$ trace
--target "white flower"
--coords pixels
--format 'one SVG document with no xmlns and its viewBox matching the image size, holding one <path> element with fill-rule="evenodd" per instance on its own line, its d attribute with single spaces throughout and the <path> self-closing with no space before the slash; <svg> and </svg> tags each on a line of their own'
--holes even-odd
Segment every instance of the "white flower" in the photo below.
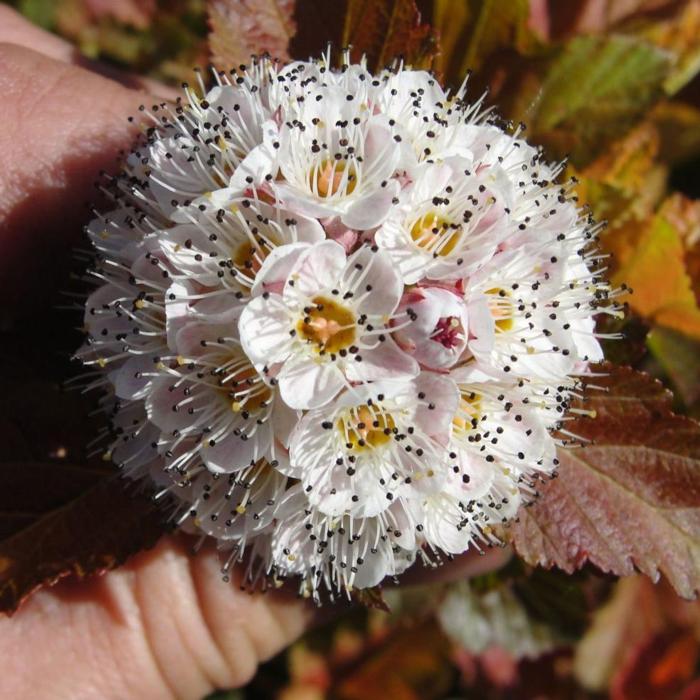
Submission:
<svg viewBox="0 0 700 700">
<path fill-rule="evenodd" d="M 466 291 L 472 339 L 468 347 L 484 371 L 500 376 L 507 374 L 528 378 L 537 377 L 554 384 L 572 374 L 578 361 L 593 362 L 602 360 L 602 351 L 594 335 L 592 317 L 599 305 L 599 293 L 603 299 L 607 289 L 574 252 L 573 262 L 566 252 L 555 243 L 537 255 L 518 249 L 499 254 L 472 279 L 472 286 Z"/>
<path fill-rule="evenodd" d="M 193 464 L 201 462 L 213 473 L 229 473 L 249 467 L 263 458 L 277 464 L 280 447 L 284 447 L 289 429 L 295 418 L 294 411 L 281 402 L 275 389 L 267 384 L 242 350 L 235 335 L 237 317 L 233 315 L 228 324 L 189 323 L 178 332 L 175 342 L 176 356 L 169 361 L 162 357 L 163 374 L 153 380 L 145 402 L 149 420 L 161 429 L 160 449 L 166 453 L 168 469 L 183 473 Z"/>
<path fill-rule="evenodd" d="M 438 490 L 447 473 L 448 458 L 445 446 L 449 438 L 451 419 L 457 407 L 458 394 L 451 380 L 439 375 L 423 373 L 416 380 L 376 382 L 348 389 L 331 404 L 308 412 L 296 427 L 290 442 L 289 475 L 300 480 L 311 505 L 332 516 L 348 513 L 354 517 L 374 516 L 388 508 L 394 500 L 412 498 L 414 494 Z"/>
<path fill-rule="evenodd" d="M 375 113 L 369 100 L 367 82 L 352 74 L 342 81 L 320 82 L 307 80 L 304 99 L 289 105 L 289 113 L 280 128 L 278 157 L 282 178 L 270 183 L 275 194 L 286 207 L 303 215 L 324 218 L 338 216 L 347 227 L 357 230 L 373 229 L 384 221 L 399 190 L 399 182 L 394 178 L 401 156 L 400 139 L 393 134 L 386 117 Z"/>
<path fill-rule="evenodd" d="M 402 348 L 416 359 L 422 366 L 432 369 L 445 369 L 455 365 L 466 351 L 469 332 L 468 308 L 457 291 L 433 286 L 417 287 L 405 294 L 399 308 L 405 310 L 411 321 L 401 330 L 395 332 L 394 337 Z"/>
<path fill-rule="evenodd" d="M 121 173 L 104 184 L 113 210 L 95 214 L 85 231 L 97 252 L 84 317 L 86 343 L 75 355 L 87 366 L 86 387 L 105 391 L 100 403 L 110 425 L 103 450 L 130 478 L 146 480 L 171 501 L 172 518 L 182 528 L 217 539 L 224 557 L 223 572 L 241 563 L 247 584 L 263 587 L 296 578 L 300 593 L 316 599 L 382 583 L 420 560 L 431 562 L 498 542 L 495 526 L 506 525 L 536 494 L 538 481 L 556 471 L 556 448 L 564 444 L 566 410 L 580 388 L 578 375 L 603 356 L 595 329 L 596 313 L 619 314 L 596 249 L 597 226 L 578 210 L 569 185 L 554 182 L 562 166 L 545 163 L 541 153 L 465 97 L 465 85 L 450 95 L 428 73 L 396 67 L 371 74 L 364 63 L 351 64 L 346 52 L 341 70 L 333 70 L 330 55 L 281 67 L 264 57 L 230 74 L 214 73 L 217 84 L 208 91 L 201 76 L 174 106 L 159 105 L 139 117 L 144 132 Z"/>
<path fill-rule="evenodd" d="M 234 292 L 249 293 L 255 282 L 256 276 L 266 258 L 277 247 L 294 243 L 313 243 L 322 241 L 325 237 L 323 229 L 317 220 L 294 214 L 279 207 L 262 201 L 241 197 L 233 200 L 204 221 L 200 220 L 174 226 L 164 231 L 160 240 L 163 250 L 177 271 L 173 278 L 196 282 L 205 287 L 228 287 Z"/>
<path fill-rule="evenodd" d="M 340 245 L 332 241 L 325 241 L 306 248 L 294 248 L 261 271 L 262 284 L 283 282 L 281 293 L 265 292 L 252 300 L 242 312 L 239 326 L 243 348 L 265 375 L 274 375 L 282 397 L 288 405 L 298 409 L 316 408 L 327 403 L 350 383 L 393 377 L 398 378 L 415 376 L 418 372 L 418 364 L 397 346 L 391 336 L 390 326 L 402 292 L 401 282 L 388 257 L 375 249 L 364 246 L 348 258 Z M 291 265 L 278 281 L 273 275 L 289 261 Z"/>
<path fill-rule="evenodd" d="M 240 550 L 244 550 L 250 541 L 261 534 L 270 532 L 278 508 L 284 497 L 287 486 L 287 479 L 268 463 L 262 460 L 235 473 L 225 474 L 213 474 L 202 468 L 179 482 L 179 487 L 176 493 L 183 503 L 185 517 L 194 519 L 198 529 L 220 540 L 233 541 Z"/>
<path fill-rule="evenodd" d="M 415 181 L 402 192 L 399 203 L 382 227 L 377 232 L 375 238 L 377 245 L 388 251 L 407 285 L 423 279 L 439 280 L 463 278 L 473 273 L 491 258 L 508 232 L 505 212 L 500 204 L 498 191 L 487 189 L 483 178 L 476 173 L 471 160 L 455 157 L 438 164 L 425 163 L 418 168 Z"/>
<path fill-rule="evenodd" d="M 437 615 L 443 629 L 455 645 L 471 654 L 482 655 L 490 649 L 499 648 L 515 660 L 539 658 L 569 643 L 562 633 L 534 616 L 518 595 L 508 583 L 500 583 L 496 587 L 485 590 L 478 590 L 466 581 L 462 581 L 450 587 L 438 608 Z"/>
<path fill-rule="evenodd" d="M 378 516 L 358 519 L 350 516 L 331 517 L 310 506 L 300 486 L 296 485 L 288 490 L 278 512 L 278 517 L 286 526 L 276 528 L 272 541 L 273 572 L 281 578 L 301 576 L 300 591 L 303 595 L 316 597 L 318 590 L 325 588 L 330 591 L 349 591 L 353 588 L 365 588 L 377 585 L 386 577 L 400 574 L 414 562 L 416 544 L 415 523 L 398 502 Z"/>
</svg>

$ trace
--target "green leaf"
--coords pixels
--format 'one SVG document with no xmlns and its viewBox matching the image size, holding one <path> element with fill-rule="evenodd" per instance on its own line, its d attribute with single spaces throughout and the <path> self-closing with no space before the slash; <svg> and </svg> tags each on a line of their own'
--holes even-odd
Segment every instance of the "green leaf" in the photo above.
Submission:
<svg viewBox="0 0 700 700">
<path fill-rule="evenodd" d="M 700 400 L 700 342 L 690 338 L 679 332 L 660 326 L 655 326 L 649 333 L 646 340 L 648 348 L 670 378 L 676 391 L 688 408 Z"/>
<path fill-rule="evenodd" d="M 669 57 L 666 52 L 635 38 L 625 36 L 591 37 L 573 38 L 551 67 L 544 81 L 531 118 L 531 125 L 537 139 L 541 140 L 561 154 L 569 152 L 575 165 L 581 165 L 602 151 L 608 141 L 624 133 L 662 94 L 662 86 L 669 69 Z"/>
<path fill-rule="evenodd" d="M 521 510 L 519 520 L 511 529 L 511 538 L 519 554 L 529 563 L 575 571 L 589 561 L 604 571 L 619 575 L 629 575 L 639 570 L 656 580 L 662 572 L 682 597 L 694 597 L 700 588 L 700 423 L 671 412 L 671 394 L 649 376 L 630 369 L 602 365 L 608 376 L 595 376 L 588 382 L 604 390 L 589 390 L 585 408 L 595 412 L 595 418 L 582 417 L 566 424 L 568 430 L 590 442 L 585 447 L 560 450 L 558 477 L 546 483 L 532 506 Z"/>
<path fill-rule="evenodd" d="M 20 0 L 18 7 L 19 11 L 32 22 L 48 30 L 52 29 L 55 21 L 56 8 L 57 4 L 55 0 Z"/>
<path fill-rule="evenodd" d="M 672 67 L 664 82 L 664 88 L 667 94 L 672 95 L 678 92 L 690 82 L 700 71 L 700 44 L 697 39 L 700 31 L 700 3 L 695 0 L 688 2 L 680 3 L 680 10 L 671 17 L 653 24 L 640 33 L 641 35 L 655 45 L 668 51 L 673 58 Z"/>
</svg>

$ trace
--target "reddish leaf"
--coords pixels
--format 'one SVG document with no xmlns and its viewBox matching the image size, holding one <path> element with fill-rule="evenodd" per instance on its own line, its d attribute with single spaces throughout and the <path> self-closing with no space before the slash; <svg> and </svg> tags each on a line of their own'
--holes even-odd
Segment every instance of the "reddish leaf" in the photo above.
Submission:
<svg viewBox="0 0 700 700">
<path fill-rule="evenodd" d="M 369 700 L 389 698 L 393 700 L 428 700 L 445 697 L 452 684 L 452 670 L 449 661 L 449 644 L 434 620 L 428 620 L 407 630 L 401 629 L 350 673 L 340 680 L 329 695 L 340 700 Z"/>
<path fill-rule="evenodd" d="M 655 579 L 663 572 L 681 596 L 693 597 L 700 587 L 700 423 L 670 412 L 670 394 L 660 384 L 646 375 L 629 369 L 604 365 L 607 377 L 595 377 L 590 383 L 605 387 L 605 392 L 589 391 L 585 407 L 598 413 L 596 418 L 579 418 L 566 427 L 592 443 L 582 448 L 560 451 L 559 477 L 546 484 L 539 499 L 529 508 L 521 510 L 519 521 L 510 532 L 516 549 L 527 562 L 548 567 L 554 565 L 571 572 L 589 561 L 605 571 L 627 576 L 637 569 Z"/>
<path fill-rule="evenodd" d="M 676 632 L 656 635 L 639 645 L 630 659 L 618 672 L 612 682 L 610 696 L 612 700 L 671 700 L 678 697 L 693 675 L 696 663 L 700 655 L 700 645 L 695 637 L 689 633 Z"/>
<path fill-rule="evenodd" d="M 157 524 L 153 505 L 142 496 L 138 498 L 124 492 L 124 483 L 115 477 L 113 466 L 99 458 L 89 459 L 85 456 L 86 446 L 97 434 L 102 421 L 87 419 L 92 403 L 79 393 L 62 391 L 58 383 L 37 377 L 29 357 L 25 363 L 16 349 L 21 344 L 4 344 L 8 355 L 2 359 L 11 369 L 0 399 L 0 439 L 3 449 L 0 459 L 0 611 L 11 612 L 36 588 L 71 573 L 83 576 L 118 564 L 130 554 L 151 545 L 164 527 Z"/>
<path fill-rule="evenodd" d="M 132 554 L 154 545 L 165 529 L 163 516 L 150 499 L 127 488 L 118 476 L 102 479 L 93 487 L 65 505 L 43 515 L 28 527 L 0 542 L 0 612 L 13 612 L 29 594 L 42 585 L 51 584 L 63 577 L 72 574 L 80 578 L 110 569 L 122 563 Z M 74 476 L 64 472 L 63 476 L 67 481 Z M 55 464 L 55 470 L 59 470 L 65 465 Z M 62 477 L 56 474 L 57 484 Z M 45 464 L 39 472 L 46 472 Z"/>
<path fill-rule="evenodd" d="M 0 464 L 0 476 L 3 493 L 7 494 L 6 498 L 0 500 L 0 538 L 5 538 L 30 525 L 44 514 L 67 503 L 98 483 L 112 470 L 100 470 L 56 460 L 52 462 L 22 461 L 4 462 Z"/>
<path fill-rule="evenodd" d="M 678 700 L 700 700 L 700 679 L 697 679 L 688 686 L 686 688 Z"/>
<path fill-rule="evenodd" d="M 297 33 L 290 43 L 290 52 L 293 58 L 306 59 L 310 56 L 317 56 L 326 49 L 329 42 L 336 49 L 342 46 L 352 45 L 351 57 L 356 61 L 365 53 L 370 70 L 382 67 L 401 55 L 408 64 L 418 68 L 429 68 L 438 50 L 435 35 L 430 26 L 421 22 L 421 15 L 414 0 L 335 0 L 331 3 L 320 0 L 296 0 L 294 19 L 297 26 Z"/>
<path fill-rule="evenodd" d="M 421 24 L 421 16 L 414 0 L 348 0 L 347 10 L 342 40 L 343 45 L 352 45 L 352 58 L 357 61 L 364 53 L 371 69 L 381 68 L 400 56 L 408 63 L 416 67 L 429 67 L 437 51 L 436 38 L 429 24 Z"/>
<path fill-rule="evenodd" d="M 326 50 L 329 42 L 339 48 L 342 40 L 343 24 L 345 19 L 348 0 L 336 0 L 329 2 L 322 0 L 296 0 L 294 15 L 294 19 L 297 29 L 295 36 L 291 40 L 289 50 L 293 59 L 306 60 L 310 57 L 316 57 Z"/>
<path fill-rule="evenodd" d="M 588 690 L 602 692 L 608 688 L 610 680 L 616 670 L 630 655 L 633 647 L 663 629 L 667 623 L 660 599 L 660 588 L 641 576 L 630 576 L 617 581 L 609 599 L 594 614 L 592 623 L 575 648 L 574 673 L 579 683 Z M 672 593 L 675 600 L 679 599 Z"/>
<path fill-rule="evenodd" d="M 295 0 L 209 0 L 208 9 L 210 27 L 209 42 L 212 58 L 219 68 L 225 69 L 248 63 L 252 54 L 268 53 L 281 60 L 289 60 L 288 48 L 290 39 L 295 34 L 296 28 L 293 16 L 295 5 Z"/>
</svg>

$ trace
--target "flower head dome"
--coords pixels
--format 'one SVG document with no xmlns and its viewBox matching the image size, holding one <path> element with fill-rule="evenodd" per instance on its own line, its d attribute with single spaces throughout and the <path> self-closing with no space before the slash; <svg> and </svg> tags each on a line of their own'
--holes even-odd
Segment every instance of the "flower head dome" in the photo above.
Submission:
<svg viewBox="0 0 700 700">
<path fill-rule="evenodd" d="M 84 323 L 88 339 L 77 355 L 91 370 L 92 386 L 107 389 L 103 404 L 113 434 L 106 453 L 132 478 L 146 479 L 175 498 L 178 524 L 216 539 L 225 553 L 224 570 L 244 560 L 249 583 L 296 579 L 300 592 L 315 599 L 377 584 L 414 564 L 497 543 L 497 533 L 536 492 L 536 480 L 555 471 L 559 431 L 579 376 L 602 357 L 593 322 L 597 312 L 617 313 L 595 252 L 598 227 L 577 208 L 569 185 L 555 182 L 561 167 L 544 162 L 541 153 L 459 91 L 451 95 L 428 73 L 395 67 L 372 75 L 363 63 L 333 69 L 328 58 L 281 66 L 263 57 L 245 70 L 215 75 L 217 84 L 207 91 L 201 78 L 177 104 L 142 114 L 144 134 L 119 175 L 107 183 L 113 209 L 95 215 L 86 230 L 96 251 L 95 288 L 86 303 Z"/>
</svg>

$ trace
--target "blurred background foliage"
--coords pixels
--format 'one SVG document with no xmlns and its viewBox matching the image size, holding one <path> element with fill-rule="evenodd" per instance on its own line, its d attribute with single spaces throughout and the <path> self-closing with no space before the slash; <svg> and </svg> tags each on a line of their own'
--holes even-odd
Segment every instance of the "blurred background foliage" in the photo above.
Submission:
<svg viewBox="0 0 700 700">
<path fill-rule="evenodd" d="M 488 88 L 488 99 L 505 118 L 526 123 L 528 140 L 544 145 L 551 159 L 568 157 L 568 174 L 578 180 L 578 196 L 607 227 L 602 239 L 613 280 L 633 287 L 628 318 L 605 323 L 602 332 L 624 332 L 625 341 L 608 343 L 608 358 L 652 373 L 674 390 L 676 411 L 700 418 L 700 0 L 410 0 L 53 0 L 13 0 L 12 4 L 35 23 L 68 39 L 84 56 L 174 85 L 189 79 L 194 65 L 238 66 L 253 53 L 266 50 L 281 58 L 304 57 L 322 50 L 329 39 L 368 56 L 370 64 L 382 65 L 401 52 L 412 65 L 432 68 L 450 85 L 458 85 L 470 69 L 469 90 L 474 99 Z M 247 689 L 217 694 L 217 698 L 277 698 L 281 700 L 468 699 L 527 699 L 700 700 L 700 605 L 680 600 L 668 585 L 635 575 L 617 581 L 588 565 L 573 576 L 532 567 L 515 559 L 501 571 L 472 581 L 386 591 L 390 614 L 376 609 L 350 609 L 308 634 L 285 653 L 264 665 Z"/>
</svg>

